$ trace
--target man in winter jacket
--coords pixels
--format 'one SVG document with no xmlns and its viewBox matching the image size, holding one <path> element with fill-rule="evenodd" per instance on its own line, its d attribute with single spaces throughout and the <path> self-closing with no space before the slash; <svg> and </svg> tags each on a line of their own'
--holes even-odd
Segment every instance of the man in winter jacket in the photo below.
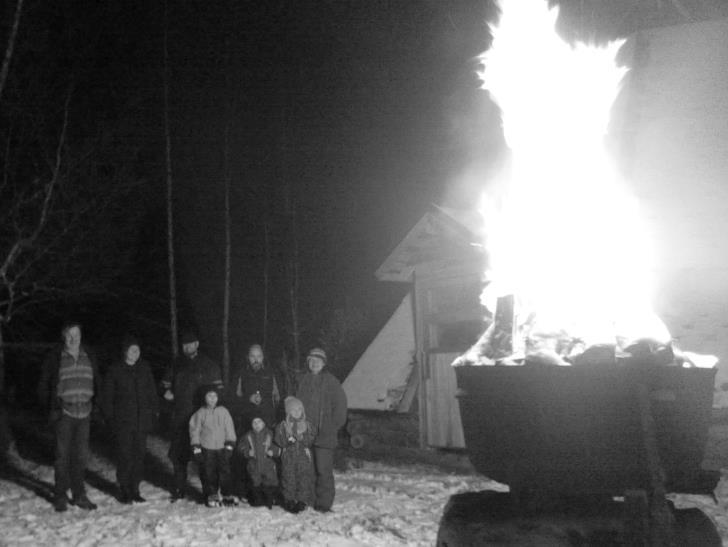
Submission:
<svg viewBox="0 0 728 547">
<path fill-rule="evenodd" d="M 203 387 L 213 385 L 220 389 L 222 388 L 222 380 L 219 366 L 199 350 L 199 338 L 193 331 L 186 331 L 180 338 L 183 353 L 177 357 L 163 380 L 164 398 L 169 401 L 173 401 L 173 409 L 171 419 L 171 438 L 169 456 L 172 461 L 174 470 L 174 488 L 172 494 L 172 501 L 183 498 L 185 494 L 187 479 L 187 469 L 191 456 L 189 432 L 189 421 L 191 416 L 201 405 L 204 394 L 199 393 Z"/>
<path fill-rule="evenodd" d="M 279 392 L 274 372 L 265 362 L 263 349 L 260 345 L 254 344 L 248 349 L 247 362 L 243 364 L 231 380 L 227 400 L 230 404 L 231 412 L 234 418 L 238 435 L 244 434 L 250 426 L 252 419 L 257 416 L 261 417 L 267 425 L 276 423 L 276 410 L 280 400 Z"/>
<path fill-rule="evenodd" d="M 334 501 L 335 489 L 333 470 L 334 452 L 337 445 L 338 430 L 345 424 L 347 416 L 347 401 L 345 393 L 338 380 L 324 368 L 327 363 L 326 353 L 320 348 L 312 348 L 307 357 L 308 372 L 301 377 L 296 395 L 303 403 L 306 415 L 315 428 L 316 434 L 313 444 L 313 450 L 316 475 L 316 500 L 314 508 L 322 513 L 330 511 Z"/>
<path fill-rule="evenodd" d="M 38 390 L 40 404 L 49 411 L 49 418 L 55 434 L 55 478 L 54 509 L 60 512 L 67 510 L 68 499 L 66 493 L 70 486 L 72 494 L 71 503 L 83 509 L 90 510 L 96 509 L 96 505 L 89 500 L 85 492 L 84 476 L 88 455 L 90 424 L 95 395 L 99 393 L 99 374 L 94 355 L 81 344 L 82 331 L 79 322 L 67 322 L 61 330 L 63 345 L 55 348 L 47 354 L 43 364 Z"/>
<path fill-rule="evenodd" d="M 239 437 L 246 433 L 254 417 L 261 417 L 266 424 L 276 424 L 276 409 L 280 400 L 279 391 L 273 370 L 266 365 L 263 349 L 259 344 L 254 344 L 249 347 L 247 359 L 232 376 L 226 400 L 228 404 L 235 423 L 236 431 Z M 247 474 L 247 467 L 241 454 L 236 452 L 233 463 L 233 482 L 236 493 L 242 497 L 247 496 L 250 478 Z"/>
<path fill-rule="evenodd" d="M 142 478 L 147 436 L 155 425 L 159 410 L 157 390 L 150 366 L 142 357 L 139 342 L 133 337 L 127 336 L 122 343 L 121 357 L 112 364 L 104 379 L 101 405 L 106 421 L 111 427 L 116 442 L 117 454 L 117 482 L 120 490 L 119 501 L 126 504 L 134 502 L 145 502 L 139 491 L 139 485 Z"/>
</svg>

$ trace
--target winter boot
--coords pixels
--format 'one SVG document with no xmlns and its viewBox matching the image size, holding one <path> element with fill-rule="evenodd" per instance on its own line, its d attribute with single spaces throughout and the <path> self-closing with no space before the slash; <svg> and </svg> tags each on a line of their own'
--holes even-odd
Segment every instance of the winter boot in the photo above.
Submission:
<svg viewBox="0 0 728 547">
<path fill-rule="evenodd" d="M 222 497 L 222 505 L 226 507 L 234 507 L 239 505 L 239 503 L 238 499 L 234 496 L 230 495 L 227 495 Z"/>
<path fill-rule="evenodd" d="M 297 504 L 298 503 L 294 500 L 290 500 L 286 499 L 283 503 L 283 509 L 288 512 L 294 514 L 295 514 L 299 511 L 296 510 Z"/>
<path fill-rule="evenodd" d="M 56 512 L 63 512 L 67 511 L 68 505 L 68 499 L 65 493 L 63 494 L 58 494 L 54 497 L 53 504 L 54 508 Z"/>
<path fill-rule="evenodd" d="M 307 506 L 306 505 L 305 503 L 301 501 L 297 501 L 294 506 L 294 513 L 299 513 L 305 510 Z"/>
<path fill-rule="evenodd" d="M 138 491 L 134 493 L 133 493 L 131 497 L 131 501 L 135 503 L 142 503 L 146 502 L 146 500 Z"/>
<path fill-rule="evenodd" d="M 120 503 L 125 504 L 130 504 L 132 503 L 132 499 L 127 489 L 123 487 L 120 487 L 119 494 L 117 498 Z"/>
<path fill-rule="evenodd" d="M 87 510 L 93 510 L 97 509 L 97 505 L 89 500 L 85 494 L 75 497 L 71 500 L 71 504 L 72 504 L 82 509 Z"/>
<path fill-rule="evenodd" d="M 206 504 L 207 507 L 215 508 L 213 507 L 220 507 L 222 504 L 221 500 L 218 494 L 212 494 L 208 496 L 205 504 Z"/>
<path fill-rule="evenodd" d="M 253 507 L 259 507 L 264 504 L 264 500 L 262 491 L 261 487 L 254 487 L 249 490 L 249 494 L 248 498 L 249 504 Z"/>
<path fill-rule="evenodd" d="M 264 505 L 269 509 L 271 509 L 274 503 L 274 496 L 275 498 L 274 488 L 269 486 L 263 486 L 262 489 L 262 500 Z"/>
<path fill-rule="evenodd" d="M 185 498 L 185 493 L 183 489 L 176 488 L 172 490 L 170 501 L 173 503 L 179 500 L 181 500 Z"/>
</svg>

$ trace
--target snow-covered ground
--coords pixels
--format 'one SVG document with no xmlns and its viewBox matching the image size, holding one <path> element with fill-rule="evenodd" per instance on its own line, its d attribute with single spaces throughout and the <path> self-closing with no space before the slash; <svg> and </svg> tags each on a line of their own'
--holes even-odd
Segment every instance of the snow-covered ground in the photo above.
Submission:
<svg viewBox="0 0 728 547">
<path fill-rule="evenodd" d="M 97 510 L 89 512 L 71 506 L 66 513 L 55 513 L 49 501 L 53 480 L 52 466 L 13 455 L 11 465 L 18 472 L 16 478 L 5 474 L 0 480 L 0 545 L 170 545 L 323 546 L 392 546 L 397 545 L 430 546 L 435 544 L 439 522 L 445 505 L 452 494 L 472 490 L 495 489 L 504 490 L 504 486 L 476 475 L 450 474 L 428 466 L 399 466 L 357 461 L 344 472 L 336 472 L 337 494 L 333 513 L 321 514 L 310 509 L 293 516 L 279 508 L 253 508 L 244 503 L 237 508 L 209 508 L 191 501 L 170 502 L 167 490 L 149 482 L 142 482 L 141 493 L 149 502 L 130 506 L 120 504 L 109 491 L 115 479 L 114 467 L 108 459 L 94 452 L 89 467 L 92 486 L 87 485 L 89 498 L 100 506 Z M 157 459 L 158 472 L 172 473 L 166 458 L 167 443 L 158 437 L 151 437 L 148 444 L 151 456 Z M 190 483 L 199 488 L 199 481 L 192 475 Z"/>
<path fill-rule="evenodd" d="M 71 506 L 66 513 L 55 513 L 49 501 L 53 482 L 53 471 L 48 457 L 21 457 L 16 451 L 11 455 L 10 470 L 0 475 L 0 545 L 153 545 L 340 546 L 434 546 L 443 510 L 451 495 L 467 491 L 493 490 L 504 491 L 506 487 L 475 474 L 451 473 L 426 465 L 400 465 L 351 460 L 346 471 L 336 473 L 337 495 L 333 513 L 322 514 L 309 510 L 297 515 L 288 514 L 280 508 L 253 508 L 245 504 L 235 508 L 207 508 L 192 501 L 169 502 L 169 492 L 163 486 L 171 470 L 166 457 L 167 442 L 158 437 L 151 437 L 148 444 L 152 473 L 149 482 L 142 482 L 141 493 L 149 502 L 130 506 L 119 504 L 113 496 L 114 466 L 104 455 L 94 451 L 89 467 L 88 495 L 100 507 L 91 513 Z M 718 490 L 719 504 L 704 496 L 678 496 L 675 501 L 679 507 L 699 507 L 711 517 L 719 529 L 724 545 L 728 547 L 728 520 L 722 482 Z M 192 474 L 191 484 L 199 489 L 199 480 Z"/>
</svg>

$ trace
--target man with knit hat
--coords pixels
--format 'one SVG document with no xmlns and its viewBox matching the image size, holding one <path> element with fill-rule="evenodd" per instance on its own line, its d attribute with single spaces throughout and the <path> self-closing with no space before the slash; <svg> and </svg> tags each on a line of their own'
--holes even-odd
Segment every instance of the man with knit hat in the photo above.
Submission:
<svg viewBox="0 0 728 547">
<path fill-rule="evenodd" d="M 215 385 L 220 391 L 223 385 L 219 366 L 199 350 L 199 338 L 194 331 L 188 330 L 183 332 L 180 338 L 182 353 L 177 356 L 162 382 L 165 400 L 174 402 L 170 424 L 172 429 L 169 456 L 174 466 L 174 486 L 172 494 L 172 502 L 185 497 L 187 481 L 187 468 L 191 458 L 191 447 L 189 433 L 189 421 L 192 415 L 202 404 L 200 391 L 203 386 Z"/>
<path fill-rule="evenodd" d="M 322 513 L 330 511 L 334 501 L 335 487 L 333 471 L 334 453 L 337 444 L 338 430 L 345 424 L 347 416 L 347 401 L 345 393 L 339 381 L 324 368 L 328 365 L 325 350 L 317 347 L 310 350 L 307 357 L 308 372 L 300 378 L 296 395 L 303 403 L 307 417 L 313 425 L 316 432 L 313 444 L 313 452 L 316 476 L 316 485 L 315 489 L 316 499 L 314 508 Z"/>
<path fill-rule="evenodd" d="M 64 324 L 61 330 L 63 345 L 50 351 L 44 360 L 38 392 L 41 405 L 49 410 L 49 418 L 55 433 L 55 486 L 54 509 L 60 512 L 67 510 L 68 500 L 66 492 L 70 487 L 72 494 L 71 503 L 83 509 L 90 510 L 96 509 L 96 505 L 89 500 L 85 493 L 84 476 L 88 455 L 90 424 L 90 418 L 94 405 L 94 398 L 100 391 L 99 375 L 97 365 L 92 353 L 81 342 L 82 333 L 80 323 L 71 321 Z"/>
</svg>

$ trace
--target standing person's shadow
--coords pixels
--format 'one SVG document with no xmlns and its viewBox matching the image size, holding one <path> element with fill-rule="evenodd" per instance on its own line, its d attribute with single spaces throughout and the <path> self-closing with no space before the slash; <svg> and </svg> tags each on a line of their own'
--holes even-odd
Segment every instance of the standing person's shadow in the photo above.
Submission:
<svg viewBox="0 0 728 547">
<path fill-rule="evenodd" d="M 0 462 L 0 478 L 7 480 L 25 488 L 52 503 L 54 496 L 54 484 L 40 479 L 34 475 L 31 469 L 33 465 L 53 467 L 54 463 L 55 438 L 52 429 L 45 418 L 36 413 L 20 411 L 10 417 L 11 427 L 17 453 L 16 457 L 11 456 Z M 89 449 L 92 457 L 97 456 L 108 460 L 115 466 L 115 448 L 112 436 L 107 429 L 96 423 L 92 423 Z M 147 452 L 145 459 L 144 480 L 161 488 L 169 489 L 172 482 L 172 474 L 160 459 Z M 102 474 L 87 467 L 84 480 L 94 488 L 118 499 L 118 488 L 113 479 L 108 478 Z"/>
</svg>

